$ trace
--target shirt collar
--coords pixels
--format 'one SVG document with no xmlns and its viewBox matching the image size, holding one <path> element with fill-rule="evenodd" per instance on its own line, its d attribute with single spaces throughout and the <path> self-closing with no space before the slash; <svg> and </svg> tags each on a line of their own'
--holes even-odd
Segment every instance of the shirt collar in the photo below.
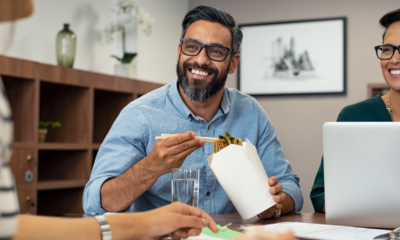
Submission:
<svg viewBox="0 0 400 240">
<path fill-rule="evenodd" d="M 181 97 L 179 93 L 178 87 L 178 83 L 177 78 L 171 85 L 170 89 L 169 90 L 169 95 L 172 102 L 176 107 L 179 112 L 189 119 L 191 119 L 191 116 L 195 118 L 195 116 L 186 105 Z M 226 88 L 224 88 L 224 91 L 222 99 L 220 106 L 220 108 L 223 114 L 227 114 L 229 112 L 230 108 L 230 103 L 228 94 Z"/>
</svg>

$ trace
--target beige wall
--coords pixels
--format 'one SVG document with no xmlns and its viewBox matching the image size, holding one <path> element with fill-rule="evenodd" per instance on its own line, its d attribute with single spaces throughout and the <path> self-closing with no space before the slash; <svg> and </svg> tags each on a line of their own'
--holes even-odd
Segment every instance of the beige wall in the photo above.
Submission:
<svg viewBox="0 0 400 240">
<path fill-rule="evenodd" d="M 375 55 L 373 46 L 380 44 L 383 31 L 379 26 L 378 21 L 381 16 L 387 12 L 400 7 L 399 0 L 338 0 L 332 1 L 310 0 L 264 0 L 189 0 L 189 9 L 199 5 L 211 5 L 226 11 L 233 15 L 239 24 L 263 22 L 338 17 L 347 16 L 347 96 L 341 96 L 261 97 L 256 98 L 267 112 L 276 129 L 280 140 L 287 157 L 291 163 L 294 171 L 300 176 L 300 181 L 305 201 L 303 212 L 309 212 L 313 210 L 309 195 L 316 172 L 319 166 L 322 153 L 322 123 L 329 121 L 335 121 L 338 114 L 344 106 L 360 101 L 366 98 L 368 83 L 380 83 L 384 81 L 382 77 L 379 62 Z M 237 75 L 233 74 L 229 76 L 227 86 L 236 87 Z"/>
</svg>

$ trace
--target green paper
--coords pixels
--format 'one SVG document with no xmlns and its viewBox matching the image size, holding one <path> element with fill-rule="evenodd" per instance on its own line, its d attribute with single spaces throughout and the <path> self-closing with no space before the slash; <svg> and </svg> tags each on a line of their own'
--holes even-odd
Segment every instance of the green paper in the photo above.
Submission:
<svg viewBox="0 0 400 240">
<path fill-rule="evenodd" d="M 202 233 L 206 235 L 223 239 L 231 239 L 242 235 L 242 233 L 235 231 L 234 231 L 230 229 L 222 230 L 220 228 L 223 226 L 218 225 L 217 226 L 219 230 L 218 233 L 214 233 L 207 227 L 202 229 Z"/>
</svg>

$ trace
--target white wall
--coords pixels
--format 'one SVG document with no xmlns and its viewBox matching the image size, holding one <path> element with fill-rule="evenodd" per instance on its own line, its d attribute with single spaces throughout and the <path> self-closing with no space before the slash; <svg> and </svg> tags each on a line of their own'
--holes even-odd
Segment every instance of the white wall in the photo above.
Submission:
<svg viewBox="0 0 400 240">
<path fill-rule="evenodd" d="M 138 62 L 138 78 L 161 83 L 169 83 L 176 79 L 176 68 L 177 52 L 181 31 L 181 23 L 188 9 L 188 0 L 141 0 L 141 5 L 148 11 L 157 17 L 154 25 L 154 29 L 152 35 L 148 37 L 141 32 L 139 33 L 138 42 L 139 49 Z"/>
<path fill-rule="evenodd" d="M 211 5 L 228 12 L 233 15 L 239 24 L 306 19 L 311 19 L 347 16 L 347 90 L 347 96 L 258 97 L 256 98 L 267 112 L 276 129 L 286 155 L 292 165 L 294 172 L 300 176 L 300 182 L 305 202 L 303 211 L 312 213 L 313 209 L 309 195 L 322 155 L 322 123 L 329 121 L 335 121 L 340 110 L 347 105 L 363 100 L 367 97 L 367 83 L 384 83 L 380 68 L 380 64 L 375 54 L 373 47 L 382 43 L 382 29 L 377 22 L 382 15 L 400 7 L 398 0 L 338 0 L 332 1 L 310 0 L 286 0 L 282 1 L 268 0 L 189 0 L 189 9 L 199 5 Z M 237 74 L 229 75 L 227 85 L 236 88 Z"/>
<path fill-rule="evenodd" d="M 35 9 L 33 15 L 25 19 L 16 22 L 16 30 L 12 46 L 8 50 L 5 55 L 50 64 L 56 64 L 55 43 L 56 34 L 62 29 L 64 23 L 70 23 L 70 28 L 77 36 L 77 48 L 74 68 L 109 74 L 114 74 L 114 65 L 118 62 L 109 56 L 113 54 L 122 55 L 121 44 L 118 37 L 109 45 L 104 40 L 103 30 L 106 24 L 113 19 L 114 14 L 111 10 L 112 0 L 34 0 Z M 187 10 L 187 0 L 143 0 L 139 2 L 146 10 L 154 15 L 156 20 L 153 27 L 153 33 L 149 36 L 145 36 L 142 32 L 138 31 L 136 47 L 128 43 L 128 49 L 137 48 L 138 52 L 137 62 L 138 78 L 143 80 L 164 83 L 169 83 L 176 78 L 175 67 L 178 43 L 181 30 L 180 23 Z M 4 49 L 9 35 L 10 23 L 1 23 L 0 28 L 0 54 L 4 54 Z"/>
</svg>

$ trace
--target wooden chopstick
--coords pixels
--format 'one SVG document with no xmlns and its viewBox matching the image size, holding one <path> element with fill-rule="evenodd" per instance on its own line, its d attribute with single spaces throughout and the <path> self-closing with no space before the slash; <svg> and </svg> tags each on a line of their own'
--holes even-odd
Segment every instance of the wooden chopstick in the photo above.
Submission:
<svg viewBox="0 0 400 240">
<path fill-rule="evenodd" d="M 219 140 L 218 138 L 206 137 L 195 136 L 196 139 L 202 139 L 205 141 L 203 142 L 210 143 L 214 143 Z M 161 136 L 156 136 L 155 139 L 158 140 L 165 139 L 176 135 L 172 134 L 161 134 Z"/>
</svg>

